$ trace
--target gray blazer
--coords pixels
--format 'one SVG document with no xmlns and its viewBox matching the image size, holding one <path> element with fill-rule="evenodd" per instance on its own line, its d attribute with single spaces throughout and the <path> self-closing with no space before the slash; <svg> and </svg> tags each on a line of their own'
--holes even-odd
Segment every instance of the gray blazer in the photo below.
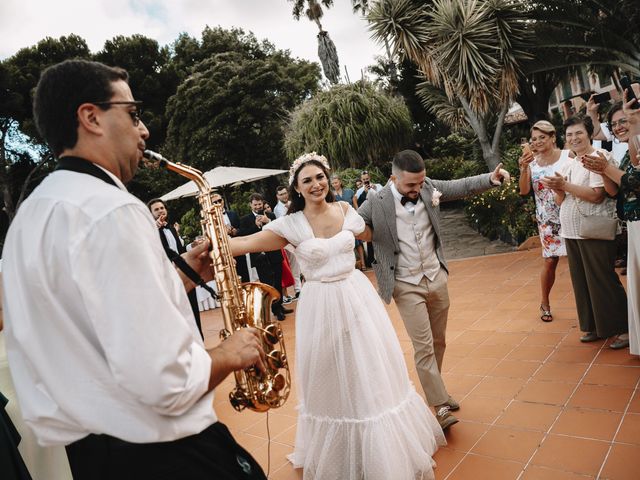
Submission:
<svg viewBox="0 0 640 480">
<path fill-rule="evenodd" d="M 379 296 L 387 303 L 391 301 L 395 283 L 395 271 L 399 250 L 394 197 L 390 185 L 386 185 L 380 192 L 370 192 L 367 199 L 358 210 L 367 225 L 373 229 L 373 238 L 375 258 L 373 268 L 377 279 Z M 432 205 L 432 195 L 435 188 L 442 193 L 440 201 L 450 201 L 483 192 L 493 187 L 490 180 L 491 173 L 479 175 L 456 180 L 444 181 L 427 178 L 419 195 L 424 203 L 434 230 L 436 255 L 443 268 L 448 271 L 440 235 L 439 208 Z"/>
</svg>

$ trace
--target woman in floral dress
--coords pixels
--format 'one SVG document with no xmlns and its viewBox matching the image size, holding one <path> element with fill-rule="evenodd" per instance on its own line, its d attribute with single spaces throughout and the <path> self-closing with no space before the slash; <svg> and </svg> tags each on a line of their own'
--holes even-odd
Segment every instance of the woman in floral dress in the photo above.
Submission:
<svg viewBox="0 0 640 480">
<path fill-rule="evenodd" d="M 549 322 L 553 320 L 549 298 L 552 287 L 555 281 L 556 269 L 560 256 L 566 256 L 566 252 L 564 242 L 560 235 L 559 206 L 555 203 L 553 192 L 544 186 L 540 181 L 544 176 L 553 176 L 555 172 L 560 170 L 569 158 L 569 151 L 557 149 L 555 128 L 550 122 L 542 120 L 536 123 L 531 129 L 531 147 L 535 150 L 535 154 L 525 147 L 519 160 L 520 172 L 519 186 L 521 195 L 528 195 L 533 187 L 536 205 L 536 219 L 542 246 L 543 268 L 540 276 L 541 286 L 541 297 L 540 312 L 542 321 Z"/>
</svg>

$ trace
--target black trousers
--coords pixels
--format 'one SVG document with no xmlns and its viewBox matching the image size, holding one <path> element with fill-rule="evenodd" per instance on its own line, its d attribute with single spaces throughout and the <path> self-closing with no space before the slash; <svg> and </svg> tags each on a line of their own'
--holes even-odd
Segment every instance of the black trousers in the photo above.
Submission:
<svg viewBox="0 0 640 480">
<path fill-rule="evenodd" d="M 134 444 L 106 435 L 90 435 L 67 446 L 66 450 L 74 480 L 244 480 L 266 480 L 266 476 L 261 468 L 248 452 L 236 443 L 226 426 L 218 421 L 199 434 L 168 442 L 141 444 Z"/>
<path fill-rule="evenodd" d="M 275 315 L 283 310 L 282 299 L 283 292 L 282 285 L 282 263 L 277 264 L 268 263 L 255 267 L 261 282 L 269 285 L 275 288 L 280 293 L 280 299 L 272 303 L 272 311 Z"/>
<path fill-rule="evenodd" d="M 373 242 L 367 242 L 366 245 L 367 254 L 365 262 L 365 264 L 367 268 L 371 268 L 373 263 L 375 259 L 374 252 L 374 247 Z"/>
<path fill-rule="evenodd" d="M 616 243 L 612 240 L 578 239 L 565 239 L 569 269 L 573 287 L 580 328 L 583 332 L 595 332 L 601 339 L 628 332 L 628 317 L 626 293 L 614 268 L 616 249 Z"/>
</svg>

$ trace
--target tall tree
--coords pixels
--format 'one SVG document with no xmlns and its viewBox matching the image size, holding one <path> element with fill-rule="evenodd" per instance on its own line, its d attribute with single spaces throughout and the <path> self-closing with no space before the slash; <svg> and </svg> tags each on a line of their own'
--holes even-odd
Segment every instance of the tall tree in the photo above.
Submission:
<svg viewBox="0 0 640 480">
<path fill-rule="evenodd" d="M 156 149 L 163 143 L 167 124 L 164 115 L 165 106 L 169 97 L 175 93 L 180 80 L 177 72 L 171 62 L 170 51 L 168 47 L 160 47 L 157 41 L 141 35 L 136 34 L 129 37 L 118 36 L 106 41 L 103 48 L 95 55 L 95 59 L 108 65 L 118 66 L 126 69 L 129 75 L 129 82 L 135 94 L 136 98 L 144 102 L 143 111 L 143 120 L 150 132 L 150 137 L 147 143 L 149 148 Z"/>
<path fill-rule="evenodd" d="M 292 114 L 286 132 L 285 147 L 290 160 L 304 152 L 317 151 L 327 156 L 336 166 L 355 168 L 367 164 L 381 164 L 388 161 L 392 155 L 407 144 L 411 137 L 412 125 L 409 111 L 401 98 L 384 92 L 365 82 L 357 82 L 349 85 L 338 85 L 319 93 L 298 107 Z"/>
<path fill-rule="evenodd" d="M 287 52 L 276 51 L 259 58 L 238 51 L 216 54 L 197 64 L 169 101 L 167 107 L 167 115 L 170 120 L 167 135 L 166 150 L 168 155 L 205 170 L 221 165 L 280 167 L 285 163 L 282 153 L 283 143 L 282 127 L 288 112 L 318 89 L 320 71 L 317 64 L 291 58 Z"/>
<path fill-rule="evenodd" d="M 9 220 L 13 218 L 19 205 L 29 190 L 31 181 L 37 175 L 38 171 L 50 163 L 52 155 L 46 148 L 41 151 L 38 159 L 29 163 L 26 159 L 24 151 L 9 148 L 8 137 L 12 129 L 18 129 L 27 135 L 37 143 L 42 143 L 33 123 L 31 93 L 36 85 L 42 70 L 49 66 L 69 58 L 89 58 L 90 54 L 87 44 L 81 37 L 72 34 L 55 39 L 47 37 L 34 46 L 21 49 L 16 54 L 0 63 L 0 189 L 2 193 L 3 209 Z M 16 176 L 12 174 L 13 163 L 20 162 L 20 170 L 23 171 L 29 164 L 32 168 L 29 174 Z M 22 183 L 16 183 L 20 178 Z"/>
<path fill-rule="evenodd" d="M 445 137 L 451 133 L 450 127 L 438 119 L 436 115 L 424 107 L 417 92 L 418 87 L 421 83 L 419 71 L 416 65 L 406 58 L 398 65 L 387 57 L 377 57 L 377 63 L 367 68 L 375 77 L 373 83 L 392 95 L 401 95 L 411 114 L 413 129 L 413 147 L 418 149 L 425 158 L 433 155 L 434 139 L 440 137 Z"/>
<path fill-rule="evenodd" d="M 446 123 L 457 129 L 468 124 L 476 134 L 483 152 L 483 157 L 489 168 L 494 168 L 500 161 L 500 138 L 506 113 L 517 93 L 521 62 L 529 56 L 525 50 L 530 37 L 527 33 L 525 18 L 510 0 L 437 0 L 432 4 L 410 0 L 380 0 L 373 5 L 369 17 L 375 37 L 381 40 L 389 39 L 398 52 L 418 65 L 427 82 L 420 85 L 419 93 L 425 106 Z"/>
<path fill-rule="evenodd" d="M 296 20 L 299 20 L 303 12 L 308 19 L 316 24 L 319 31 L 317 35 L 318 41 L 318 55 L 320 59 L 325 77 L 333 84 L 338 84 L 340 77 L 340 72 L 338 55 L 335 45 L 329 36 L 328 32 L 324 30 L 320 21 L 324 14 L 322 5 L 329 7 L 333 5 L 333 0 L 320 0 L 319 2 L 315 0 L 288 0 L 294 3 L 293 15 Z"/>
</svg>

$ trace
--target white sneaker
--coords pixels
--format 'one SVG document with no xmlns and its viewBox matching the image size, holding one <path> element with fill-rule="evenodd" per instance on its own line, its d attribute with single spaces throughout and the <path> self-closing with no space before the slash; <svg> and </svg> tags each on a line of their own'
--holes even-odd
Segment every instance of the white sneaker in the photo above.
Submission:
<svg viewBox="0 0 640 480">
<path fill-rule="evenodd" d="M 288 304 L 292 303 L 293 299 L 292 297 L 287 296 L 283 296 L 282 304 L 284 305 L 288 305 Z"/>
</svg>

